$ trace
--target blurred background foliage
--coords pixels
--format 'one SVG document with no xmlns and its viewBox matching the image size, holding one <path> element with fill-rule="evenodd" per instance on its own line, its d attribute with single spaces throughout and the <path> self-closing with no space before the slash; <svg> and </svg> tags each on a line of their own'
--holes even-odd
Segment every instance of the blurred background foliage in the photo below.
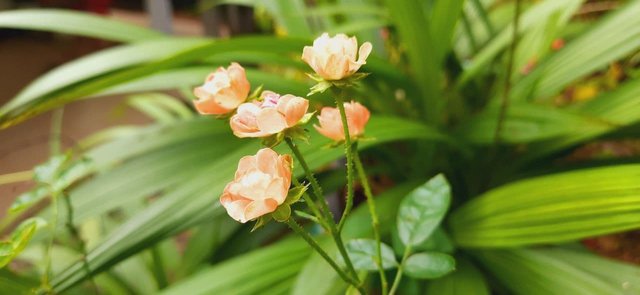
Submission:
<svg viewBox="0 0 640 295">
<path fill-rule="evenodd" d="M 49 283 L 56 294 L 343 294 L 346 286 L 319 256 L 277 223 L 250 234 L 250 225 L 237 224 L 227 217 L 217 201 L 239 158 L 254 152 L 260 143 L 233 137 L 225 123 L 195 115 L 189 90 L 214 69 L 236 60 L 245 66 L 252 86 L 303 96 L 308 90 L 307 68 L 300 60 L 302 48 L 323 32 L 352 34 L 374 44 L 374 52 L 362 70 L 371 73 L 351 94 L 374 112 L 361 148 L 377 197 L 385 242 L 396 245 L 395 215 L 401 198 L 439 172 L 445 174 L 453 190 L 452 209 L 439 231 L 420 247 L 455 254 L 458 269 L 445 277 L 430 281 L 404 279 L 399 294 L 640 294 L 640 279 L 638 234 L 632 230 L 640 228 L 640 144 L 640 1 L 561 0 L 517 1 L 481 0 L 260 0 L 204 1 L 190 4 L 193 12 L 228 16 L 216 23 L 220 37 L 179 37 L 90 14 L 58 9 L 13 10 L 0 13 L 0 28 L 36 30 L 98 39 L 117 43 L 57 67 L 36 79 L 0 108 L 0 127 L 10 129 L 45 112 L 52 112 L 51 158 L 25 174 L 3 174 L 0 184 L 22 180 L 24 175 L 33 176 L 34 187 L 16 199 L 0 224 L 6 237 L 0 245 L 0 263 L 9 265 L 0 271 L 0 294 L 22 294 L 37 289 L 47 268 L 53 273 Z M 111 127 L 90 135 L 67 149 L 59 147 L 60 126 L 67 103 L 116 95 L 127 95 L 126 105 L 150 117 L 152 123 Z M 344 177 L 339 150 L 324 148 L 328 142 L 311 130 L 310 144 L 301 146 L 311 166 L 317 170 L 333 209 L 340 212 Z M 368 213 L 359 206 L 344 228 L 346 239 L 372 236 Z M 332 103 L 329 95 L 312 96 L 313 108 Z M 44 254 L 53 230 L 55 234 L 50 257 Z M 372 275 L 367 284 L 378 285 Z"/>
</svg>

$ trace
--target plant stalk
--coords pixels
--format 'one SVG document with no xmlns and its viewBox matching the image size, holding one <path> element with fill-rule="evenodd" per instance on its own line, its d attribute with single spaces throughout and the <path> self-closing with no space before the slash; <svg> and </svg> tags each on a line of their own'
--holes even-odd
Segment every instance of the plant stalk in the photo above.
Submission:
<svg viewBox="0 0 640 295">
<path fill-rule="evenodd" d="M 402 277 L 403 272 L 403 268 L 406 261 L 411 252 L 411 246 L 407 245 L 403 254 L 402 260 L 401 261 L 398 267 L 398 270 L 394 279 L 389 295 L 394 295 L 398 287 Z"/>
<path fill-rule="evenodd" d="M 297 222 L 291 218 L 287 219 L 287 223 L 292 230 L 298 234 L 317 252 L 323 257 L 338 274 L 344 281 L 350 284 L 359 290 L 362 294 L 366 294 L 365 290 L 360 284 L 360 283 L 352 278 L 341 268 L 336 263 L 320 246 Z"/>
<path fill-rule="evenodd" d="M 340 229 L 336 225 L 333 219 L 333 216 L 329 210 L 323 195 L 315 195 L 316 190 L 313 190 L 316 199 L 320 202 L 321 206 L 320 206 L 324 214 L 324 218 L 329 229 L 329 231 L 346 265 L 349 272 L 353 277 L 354 281 L 359 282 L 358 276 L 349 256 L 348 255 L 340 234 Z M 306 162 L 302 154 L 293 141 L 289 138 L 285 138 L 285 140 L 303 168 L 307 177 L 311 181 L 315 181 L 313 174 Z M 320 188 L 319 184 L 316 185 Z"/>
<path fill-rule="evenodd" d="M 366 173 L 362 164 L 357 148 L 357 141 L 354 145 L 355 149 L 354 153 L 355 167 L 363 187 L 372 221 L 372 226 L 376 243 L 376 262 L 381 282 L 382 295 L 386 295 L 388 291 L 388 285 L 382 264 L 381 237 L 379 227 L 379 221 L 375 205 L 375 202 Z"/>
<path fill-rule="evenodd" d="M 345 136 L 344 144 L 347 169 L 347 192 L 345 208 L 338 224 L 338 230 L 341 231 L 345 221 L 353 206 L 354 190 L 353 184 L 354 180 L 353 165 L 353 148 L 351 140 L 350 135 L 346 113 L 344 105 L 344 100 L 341 93 L 334 90 L 335 94 L 336 105 L 339 110 L 343 127 L 343 131 Z"/>
</svg>

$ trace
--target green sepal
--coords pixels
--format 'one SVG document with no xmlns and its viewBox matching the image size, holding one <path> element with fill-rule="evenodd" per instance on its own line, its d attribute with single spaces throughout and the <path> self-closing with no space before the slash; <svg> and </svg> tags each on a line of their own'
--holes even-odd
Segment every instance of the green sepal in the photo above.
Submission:
<svg viewBox="0 0 640 295">
<path fill-rule="evenodd" d="M 333 86 L 333 83 L 331 82 L 322 80 L 315 85 L 310 88 L 311 91 L 306 95 L 309 96 L 313 95 L 317 93 L 322 93 Z"/>
<path fill-rule="evenodd" d="M 289 190 L 288 194 L 285 200 L 284 204 L 290 205 L 295 203 L 299 201 L 301 197 L 306 191 L 308 188 L 309 184 L 305 185 L 297 186 Z"/>
<path fill-rule="evenodd" d="M 299 140 L 304 142 L 308 144 L 310 136 L 307 130 L 301 126 L 295 126 L 291 128 L 289 128 L 284 131 L 284 136 L 290 138 L 294 140 Z"/>
<path fill-rule="evenodd" d="M 270 214 L 273 218 L 273 219 L 279 222 L 284 222 L 288 220 L 290 218 L 291 214 L 291 208 L 289 204 L 284 203 L 278 207 L 275 211 Z"/>
<path fill-rule="evenodd" d="M 332 87 L 343 88 L 351 87 L 355 85 L 355 84 L 369 75 L 369 73 L 355 73 L 343 79 L 339 80 L 325 80 L 321 77 L 316 74 L 308 74 L 306 75 L 318 83 L 310 88 L 311 90 L 307 96 L 310 96 L 317 93 L 322 93 L 328 89 Z"/>
<path fill-rule="evenodd" d="M 312 222 L 320 224 L 320 222 L 317 217 L 300 210 L 295 210 L 296 215 L 302 218 L 312 221 Z"/>
<path fill-rule="evenodd" d="M 314 111 L 310 113 L 306 113 L 300 120 L 296 125 L 297 126 L 306 125 L 313 117 L 316 113 L 316 111 Z"/>
<path fill-rule="evenodd" d="M 370 73 L 355 73 L 350 76 L 346 78 L 340 80 L 332 81 L 331 82 L 333 85 L 339 88 L 342 88 L 354 86 L 356 83 L 363 79 L 367 77 Z"/>
<path fill-rule="evenodd" d="M 253 232 L 258 229 L 264 226 L 270 222 L 271 220 L 271 218 L 270 213 L 269 215 L 265 215 L 257 218 L 255 223 L 251 230 L 251 232 Z"/>
<path fill-rule="evenodd" d="M 285 134 L 284 132 L 279 132 L 279 133 L 266 137 L 265 136 L 262 140 L 262 145 L 269 148 L 273 148 L 279 144 L 284 140 Z"/>
<path fill-rule="evenodd" d="M 260 85 L 248 96 L 247 101 L 258 100 L 262 99 L 261 98 L 261 96 L 263 89 L 263 85 Z"/>
</svg>

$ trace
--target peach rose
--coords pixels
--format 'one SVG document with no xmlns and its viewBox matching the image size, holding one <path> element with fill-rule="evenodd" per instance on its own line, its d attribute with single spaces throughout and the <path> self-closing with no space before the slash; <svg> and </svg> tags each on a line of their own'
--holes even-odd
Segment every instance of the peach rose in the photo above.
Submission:
<svg viewBox="0 0 640 295">
<path fill-rule="evenodd" d="M 244 68 L 236 63 L 232 63 L 227 69 L 220 67 L 213 73 L 208 76 L 203 85 L 194 89 L 194 95 L 199 99 L 194 101 L 195 107 L 199 113 L 210 115 L 220 115 L 232 112 L 243 102 L 247 99 L 250 89 L 250 85 L 246 77 Z"/>
<path fill-rule="evenodd" d="M 317 74 L 326 80 L 339 80 L 354 74 L 362 65 L 366 64 L 366 60 L 372 50 L 372 46 L 370 42 L 365 42 L 358 49 L 356 36 L 350 38 L 343 34 L 338 34 L 334 37 L 330 37 L 326 32 L 314 41 L 313 46 L 305 46 L 303 50 L 302 60 L 309 64 Z"/>
<path fill-rule="evenodd" d="M 235 179 L 226 186 L 220 198 L 220 202 L 230 216 L 234 219 L 242 223 L 255 219 L 261 216 L 275 211 L 277 207 L 284 202 L 287 196 L 291 181 L 291 175 L 292 159 L 290 155 L 278 155 L 273 149 L 265 148 L 258 151 L 255 156 L 245 156 L 239 161 L 238 168 L 235 174 Z"/>
<path fill-rule="evenodd" d="M 276 93 L 269 91 L 264 91 L 261 96 L 263 101 L 257 101 L 246 103 L 240 105 L 236 114 L 231 118 L 230 122 L 231 128 L 236 136 L 241 138 L 250 137 L 264 137 L 276 134 L 288 128 L 295 126 L 304 116 L 308 108 L 309 104 L 308 100 L 303 98 L 287 94 L 282 96 Z"/>
<path fill-rule="evenodd" d="M 314 126 L 319 133 L 335 141 L 345 140 L 345 136 L 342 122 L 339 110 L 337 108 L 329 107 L 323 107 L 318 118 L 320 124 Z M 370 117 L 370 113 L 369 110 L 358 102 L 352 101 L 348 103 L 344 103 L 345 111 L 347 119 L 347 124 L 349 128 L 349 133 L 351 138 L 356 138 L 360 136 L 364 133 L 365 127 Z"/>
</svg>

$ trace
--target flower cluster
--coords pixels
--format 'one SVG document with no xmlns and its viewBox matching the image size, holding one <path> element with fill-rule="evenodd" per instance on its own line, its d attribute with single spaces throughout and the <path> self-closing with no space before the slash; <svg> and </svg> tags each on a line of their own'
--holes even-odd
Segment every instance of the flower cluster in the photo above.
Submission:
<svg viewBox="0 0 640 295">
<path fill-rule="evenodd" d="M 193 102 L 198 113 L 229 119 L 230 127 L 234 135 L 240 138 L 261 138 L 266 139 L 277 138 L 253 156 L 246 156 L 240 160 L 234 179 L 225 188 L 220 198 L 220 202 L 232 218 L 242 223 L 273 213 L 290 198 L 297 200 L 300 196 L 300 190 L 290 194 L 292 162 L 291 155 L 280 155 L 270 148 L 286 137 L 292 138 L 304 133 L 303 127 L 314 113 L 308 113 L 309 101 L 305 98 L 290 94 L 281 95 L 272 91 L 263 91 L 250 97 L 250 85 L 243 67 L 233 62 L 228 68 L 221 67 L 207 77 L 203 85 L 194 89 L 194 94 L 198 99 Z M 309 64 L 321 80 L 327 83 L 336 83 L 349 78 L 364 64 L 372 49 L 371 43 L 366 42 L 358 48 L 356 38 L 341 34 L 331 37 L 325 33 L 315 40 L 312 47 L 306 46 L 303 51 L 302 60 Z M 345 141 L 345 135 L 343 123 L 338 108 L 323 107 L 318 118 L 318 125 L 313 126 L 319 133 L 334 141 Z M 370 115 L 368 109 L 358 102 L 352 101 L 344 104 L 350 137 L 355 140 L 362 136 Z"/>
</svg>

